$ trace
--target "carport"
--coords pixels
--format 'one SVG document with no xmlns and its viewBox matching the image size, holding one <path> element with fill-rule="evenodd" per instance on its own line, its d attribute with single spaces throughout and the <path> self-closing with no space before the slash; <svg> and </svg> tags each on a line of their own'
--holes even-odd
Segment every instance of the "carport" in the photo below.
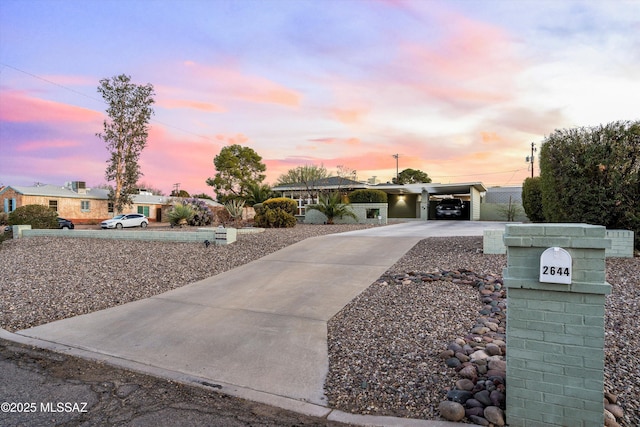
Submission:
<svg viewBox="0 0 640 427">
<path fill-rule="evenodd" d="M 465 219 L 476 221 L 480 220 L 480 211 L 481 195 L 488 190 L 480 181 L 471 183 L 454 183 L 450 184 L 430 183 L 407 184 L 403 185 L 383 184 L 372 187 L 388 193 L 388 219 L 417 219 L 428 220 L 435 219 L 435 207 L 440 198 L 461 198 L 467 207 Z"/>
</svg>

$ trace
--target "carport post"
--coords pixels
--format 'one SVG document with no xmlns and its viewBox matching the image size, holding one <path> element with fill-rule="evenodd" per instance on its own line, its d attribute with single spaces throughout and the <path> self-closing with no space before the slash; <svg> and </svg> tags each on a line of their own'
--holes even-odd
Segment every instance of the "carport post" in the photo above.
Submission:
<svg viewBox="0 0 640 427">
<path fill-rule="evenodd" d="M 420 209 L 420 219 L 423 220 L 428 220 L 429 218 L 429 199 L 430 195 L 427 189 L 423 187 L 422 190 L 421 194 Z"/>
</svg>

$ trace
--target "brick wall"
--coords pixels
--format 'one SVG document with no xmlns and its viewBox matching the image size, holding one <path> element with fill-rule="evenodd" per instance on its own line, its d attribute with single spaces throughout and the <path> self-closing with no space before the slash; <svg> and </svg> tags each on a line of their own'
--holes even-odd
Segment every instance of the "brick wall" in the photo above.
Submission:
<svg viewBox="0 0 640 427">
<path fill-rule="evenodd" d="M 507 267 L 504 272 L 504 283 L 507 290 L 507 382 L 508 386 L 506 411 L 508 424 L 512 427 L 552 426 L 601 427 L 604 422 L 604 314 L 605 295 L 610 292 L 610 287 L 605 281 L 605 249 L 610 246 L 604 227 L 581 224 L 523 224 L 505 226 L 504 242 L 507 249 Z M 561 247 L 571 255 L 572 276 L 569 284 L 540 282 L 540 256 L 548 247 Z"/>
<path fill-rule="evenodd" d="M 634 232 L 629 230 L 606 230 L 605 238 L 611 241 L 611 247 L 605 249 L 605 255 L 607 258 L 612 257 L 628 257 L 630 258 L 634 256 Z M 506 249 L 503 240 L 504 230 L 484 230 L 483 251 L 486 254 L 506 254 Z"/>
</svg>

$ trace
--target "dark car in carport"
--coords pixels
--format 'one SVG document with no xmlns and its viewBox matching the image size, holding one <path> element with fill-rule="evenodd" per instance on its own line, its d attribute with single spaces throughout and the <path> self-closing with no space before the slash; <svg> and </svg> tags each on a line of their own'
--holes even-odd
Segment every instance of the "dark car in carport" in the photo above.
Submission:
<svg viewBox="0 0 640 427">
<path fill-rule="evenodd" d="M 436 207 L 436 218 L 452 218 L 461 219 L 463 214 L 463 204 L 461 199 L 455 198 L 449 199 L 444 199 L 440 201 Z"/>
</svg>

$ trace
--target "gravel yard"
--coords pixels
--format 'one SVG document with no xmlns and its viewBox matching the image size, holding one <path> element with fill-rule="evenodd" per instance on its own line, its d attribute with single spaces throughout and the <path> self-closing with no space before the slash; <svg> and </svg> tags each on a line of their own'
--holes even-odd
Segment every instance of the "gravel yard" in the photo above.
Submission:
<svg viewBox="0 0 640 427">
<path fill-rule="evenodd" d="M 358 225 L 299 225 L 292 229 L 267 230 L 263 233 L 240 235 L 234 245 L 206 247 L 200 244 L 57 238 L 33 238 L 8 241 L 0 245 L 0 327 L 14 331 L 152 296 L 231 269 L 309 237 L 362 228 Z M 329 322 L 330 371 L 327 381 L 327 394 L 332 405 L 340 409 L 361 413 L 438 419 L 437 406 L 455 381 L 454 372 L 446 367 L 437 355 L 452 340 L 467 333 L 480 307 L 477 290 L 471 287 L 444 282 L 428 282 L 421 286 L 389 286 L 379 279 Z M 613 286 L 613 293 L 607 297 L 605 382 L 607 391 L 618 394 L 626 415 L 622 425 L 631 426 L 640 425 L 640 337 L 635 319 L 640 303 L 640 258 L 628 259 L 611 259 L 607 261 L 607 279 Z M 467 269 L 479 274 L 500 274 L 506 263 L 506 256 L 481 254 L 482 238 L 478 237 L 426 238 L 405 255 L 386 275 L 443 270 Z"/>
</svg>

